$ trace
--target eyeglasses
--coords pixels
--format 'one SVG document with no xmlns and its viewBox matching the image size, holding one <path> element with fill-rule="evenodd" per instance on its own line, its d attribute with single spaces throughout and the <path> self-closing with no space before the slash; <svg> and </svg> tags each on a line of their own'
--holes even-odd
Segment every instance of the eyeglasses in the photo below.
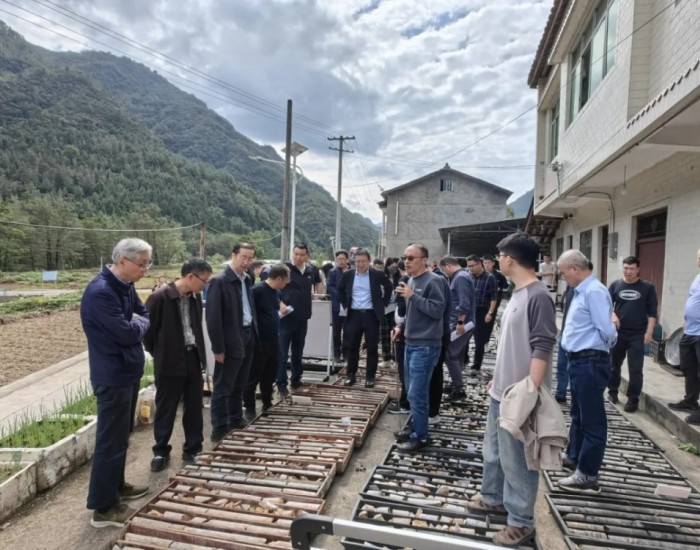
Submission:
<svg viewBox="0 0 700 550">
<path fill-rule="evenodd" d="M 134 261 L 130 259 L 125 257 L 125 259 L 134 265 L 141 269 L 145 271 L 150 269 L 152 267 L 153 263 L 154 262 L 149 261 L 148 263 L 144 264 L 139 264 Z"/>
<path fill-rule="evenodd" d="M 404 261 L 413 261 L 416 259 L 422 259 L 426 257 L 421 256 L 415 256 L 405 255 L 400 258 Z"/>
<path fill-rule="evenodd" d="M 200 276 L 193 272 L 190 273 L 199 280 L 205 285 L 207 285 L 209 281 L 207 280 L 202 279 Z"/>
</svg>

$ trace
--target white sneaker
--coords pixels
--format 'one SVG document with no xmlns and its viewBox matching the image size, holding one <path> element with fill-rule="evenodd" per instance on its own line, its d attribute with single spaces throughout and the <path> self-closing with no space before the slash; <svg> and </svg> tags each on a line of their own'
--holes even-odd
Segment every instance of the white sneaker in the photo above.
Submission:
<svg viewBox="0 0 700 550">
<path fill-rule="evenodd" d="M 429 426 L 433 426 L 439 424 L 441 419 L 439 415 L 436 415 L 432 417 L 429 417 L 428 422 Z"/>
</svg>

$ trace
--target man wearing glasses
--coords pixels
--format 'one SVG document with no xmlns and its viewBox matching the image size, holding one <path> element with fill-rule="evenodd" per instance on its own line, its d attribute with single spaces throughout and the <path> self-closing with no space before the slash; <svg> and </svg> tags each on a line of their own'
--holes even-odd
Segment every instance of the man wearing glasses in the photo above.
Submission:
<svg viewBox="0 0 700 550">
<path fill-rule="evenodd" d="M 142 278 L 151 266 L 152 247 L 141 239 L 127 238 L 118 242 L 112 253 L 112 264 L 106 266 L 86 287 L 80 307 L 81 322 L 88 341 L 90 379 L 97 402 L 97 430 L 87 503 L 87 508 L 94 511 L 91 521 L 92 526 L 98 528 L 113 526 L 121 527 L 133 511 L 121 501 L 140 498 L 148 492 L 148 486 L 134 486 L 124 481 L 129 434 L 132 428 L 139 385 L 143 372 L 145 358 L 142 342 L 149 327 L 148 312 L 139 298 L 134 283 Z"/>
<path fill-rule="evenodd" d="M 215 360 L 213 381 L 214 385 L 211 400 L 212 441 L 220 441 L 230 430 L 244 428 L 247 422 L 243 419 L 242 404 L 243 392 L 251 366 L 257 334 L 257 322 L 252 289 L 252 282 L 247 272 L 255 257 L 255 247 L 250 243 L 237 243 L 232 250 L 231 260 L 223 272 L 211 278 L 207 295 L 206 317 L 207 327 Z"/>
<path fill-rule="evenodd" d="M 439 276 L 427 269 L 428 250 L 420 244 L 413 244 L 406 248 L 403 258 L 407 272 L 411 277 L 408 283 L 400 283 L 395 291 L 406 300 L 406 318 L 392 330 L 392 340 L 396 341 L 400 336 L 404 335 L 405 345 L 404 376 L 412 417 L 412 421 L 408 432 L 399 432 L 395 434 L 400 444 L 399 450 L 405 452 L 416 452 L 428 444 L 429 387 L 433 370 L 437 362 L 441 350 L 446 302 L 445 288 Z"/>
<path fill-rule="evenodd" d="M 205 260 L 196 258 L 186 261 L 181 269 L 181 278 L 160 288 L 149 297 L 146 303 L 151 323 L 144 340 L 145 349 L 153 356 L 156 387 L 156 411 L 154 425 L 155 444 L 150 468 L 154 473 L 163 470 L 169 462 L 171 447 L 169 443 L 175 420 L 179 401 L 183 400 L 183 416 L 182 420 L 185 436 L 182 457 L 183 463 L 193 463 L 197 454 L 201 452 L 203 440 L 202 397 L 202 372 L 206 367 L 206 359 L 202 320 L 202 302 L 201 293 L 212 274 L 212 268 Z"/>
</svg>

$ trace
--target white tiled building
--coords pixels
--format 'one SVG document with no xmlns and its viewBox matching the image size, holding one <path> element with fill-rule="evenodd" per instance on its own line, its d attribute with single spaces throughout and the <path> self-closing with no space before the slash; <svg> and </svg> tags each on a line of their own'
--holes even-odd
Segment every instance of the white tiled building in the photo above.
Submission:
<svg viewBox="0 0 700 550">
<path fill-rule="evenodd" d="M 632 254 L 641 257 L 643 277 L 655 282 L 661 299 L 660 319 L 665 336 L 683 324 L 683 309 L 689 285 L 697 272 L 696 253 L 700 245 L 700 0 L 555 0 L 529 78 L 529 85 L 538 90 L 538 116 L 534 208 L 528 227 L 550 244 L 554 257 L 569 248 L 579 248 L 589 255 L 600 278 L 607 283 L 621 277 L 621 258 Z M 549 224 L 548 236 L 543 221 L 558 217 L 560 224 Z"/>
</svg>

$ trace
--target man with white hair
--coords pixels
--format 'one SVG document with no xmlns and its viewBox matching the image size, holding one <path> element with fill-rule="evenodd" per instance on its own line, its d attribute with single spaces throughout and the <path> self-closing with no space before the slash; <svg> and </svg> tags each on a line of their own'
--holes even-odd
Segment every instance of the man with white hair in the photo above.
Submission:
<svg viewBox="0 0 700 550">
<path fill-rule="evenodd" d="M 142 342 L 149 327 L 148 313 L 138 296 L 134 283 L 140 280 L 150 269 L 152 247 L 142 239 L 128 238 L 118 242 L 113 251 L 111 265 L 107 265 L 88 285 L 84 293 L 80 309 L 81 321 L 88 343 L 90 379 L 97 402 L 97 430 L 87 504 L 88 509 L 94 510 L 90 525 L 97 528 L 113 526 L 120 527 L 134 511 L 120 501 L 139 498 L 148 492 L 148 486 L 136 486 L 126 483 L 124 478 L 129 435 L 132 428 L 139 385 L 143 373 L 145 358 Z"/>
<path fill-rule="evenodd" d="M 568 250 L 561 255 L 557 263 L 559 272 L 569 286 L 574 288 L 572 301 L 568 311 L 561 342 L 562 348 L 567 352 L 571 389 L 571 425 L 564 466 L 575 471 L 572 475 L 559 481 L 558 486 L 564 491 L 597 495 L 601 491 L 598 482 L 598 473 L 602 464 L 607 438 L 607 420 L 605 410 L 604 395 L 610 376 L 610 351 L 617 339 L 617 332 L 612 320 L 612 301 L 608 289 L 592 274 L 588 259 L 578 250 Z"/>
</svg>

